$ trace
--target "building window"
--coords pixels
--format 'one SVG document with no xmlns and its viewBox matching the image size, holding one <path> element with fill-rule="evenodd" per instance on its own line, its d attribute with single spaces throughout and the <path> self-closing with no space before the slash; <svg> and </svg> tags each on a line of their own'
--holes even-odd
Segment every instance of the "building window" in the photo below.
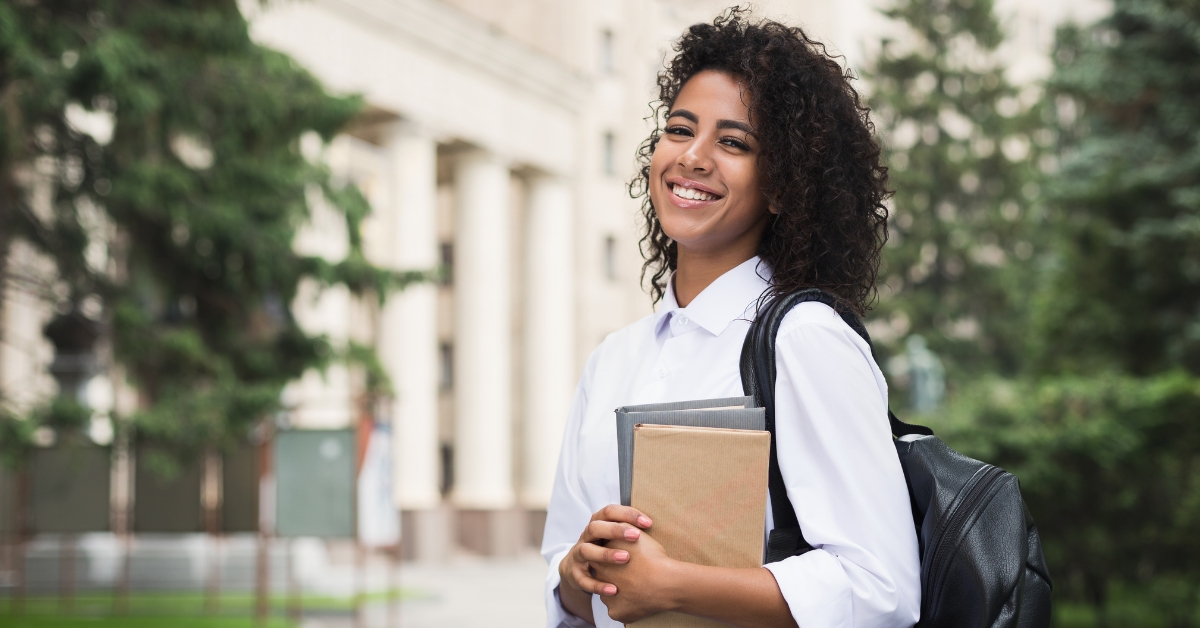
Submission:
<svg viewBox="0 0 1200 628">
<path fill-rule="evenodd" d="M 609 29 L 601 30 L 600 39 L 599 64 L 601 73 L 606 74 L 611 74 L 615 71 L 614 48 L 614 33 Z"/>
<path fill-rule="evenodd" d="M 441 343 L 439 347 L 439 385 L 442 390 L 450 390 L 453 386 L 453 346 L 449 343 Z"/>
<path fill-rule="evenodd" d="M 605 276 L 609 281 L 617 281 L 616 240 L 614 236 L 605 236 L 603 264 Z"/>
<path fill-rule="evenodd" d="M 442 286 L 450 286 L 453 282 L 453 263 L 454 255 L 452 242 L 444 242 L 440 244 L 440 275 L 439 280 Z"/>
<path fill-rule="evenodd" d="M 453 488 L 454 484 L 454 452 L 453 445 L 449 443 L 442 443 L 439 450 L 440 466 L 440 490 L 443 497 L 448 496 Z"/>
<path fill-rule="evenodd" d="M 615 158 L 615 144 L 616 142 L 614 133 L 610 131 L 604 134 L 602 152 L 602 165 L 604 174 L 611 176 L 615 175 L 616 171 Z"/>
</svg>

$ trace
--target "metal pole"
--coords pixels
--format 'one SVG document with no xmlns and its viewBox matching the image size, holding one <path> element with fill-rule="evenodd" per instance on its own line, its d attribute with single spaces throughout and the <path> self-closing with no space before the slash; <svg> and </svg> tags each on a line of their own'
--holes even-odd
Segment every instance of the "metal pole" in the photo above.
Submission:
<svg viewBox="0 0 1200 628">
<path fill-rule="evenodd" d="M 400 610 L 401 599 L 399 571 L 401 567 L 402 555 L 401 551 L 402 545 L 400 541 L 388 554 L 387 586 L 388 592 L 388 614 L 387 623 L 390 628 L 400 628 Z"/>
<path fill-rule="evenodd" d="M 211 546 L 208 580 L 206 587 L 206 597 L 205 601 L 206 613 L 210 615 L 220 614 L 222 553 L 224 542 L 224 537 L 219 535 L 210 535 L 208 539 Z"/>
<path fill-rule="evenodd" d="M 112 473 L 112 527 L 119 541 L 120 567 L 118 576 L 114 584 L 113 601 L 113 613 L 119 617 L 128 614 L 128 605 L 131 577 L 132 534 L 134 489 L 134 461 L 130 451 L 130 441 L 127 430 L 122 429 L 114 447 L 114 461 Z"/>
<path fill-rule="evenodd" d="M 215 614 L 219 609 L 220 583 L 220 544 L 222 491 L 221 486 L 223 470 L 219 453 L 212 447 L 205 452 L 202 489 L 202 502 L 208 543 L 215 548 L 210 556 L 209 569 L 205 593 L 205 608 L 207 615 Z"/>
<path fill-rule="evenodd" d="M 364 567 L 365 557 L 363 547 L 356 537 L 354 543 L 355 567 L 354 612 L 354 628 L 363 628 L 364 624 L 363 612 L 364 590 Z"/>
<path fill-rule="evenodd" d="M 25 460 L 17 476 L 16 515 L 16 554 L 14 562 L 16 570 L 16 579 L 13 606 L 13 614 L 17 616 L 23 615 L 25 611 L 27 581 L 27 546 L 30 533 L 30 490 L 29 461 Z"/>
<path fill-rule="evenodd" d="M 294 538 L 287 541 L 286 552 L 286 561 L 288 596 L 288 616 L 293 621 L 299 623 L 302 618 L 302 592 L 299 587 L 299 584 L 295 576 L 294 565 L 294 550 L 296 541 Z"/>
<path fill-rule="evenodd" d="M 129 597 L 131 586 L 131 563 L 133 538 L 131 533 L 125 532 L 121 537 L 121 566 L 116 595 L 114 602 L 114 613 L 118 616 L 129 615 Z"/>
<path fill-rule="evenodd" d="M 74 612 L 74 604 L 76 560 L 76 537 L 72 534 L 64 534 L 59 537 L 60 553 L 60 602 L 64 610 L 69 613 Z"/>
<path fill-rule="evenodd" d="M 266 626 L 270 613 L 270 579 L 269 552 L 274 513 L 268 512 L 274 501 L 268 502 L 268 484 L 272 468 L 271 451 L 273 439 L 273 431 L 270 421 L 265 421 L 262 441 L 259 447 L 259 462 L 258 466 L 259 478 L 259 532 L 258 536 L 256 580 L 255 625 L 261 627 Z"/>
</svg>

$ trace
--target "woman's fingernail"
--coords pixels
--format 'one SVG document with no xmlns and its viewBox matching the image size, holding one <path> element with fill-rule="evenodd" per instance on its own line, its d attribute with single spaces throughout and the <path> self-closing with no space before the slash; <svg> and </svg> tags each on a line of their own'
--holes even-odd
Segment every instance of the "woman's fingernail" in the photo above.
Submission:
<svg viewBox="0 0 1200 628">
<path fill-rule="evenodd" d="M 634 528 L 630 528 L 625 530 L 624 535 L 626 539 L 631 540 L 637 540 L 640 536 L 640 530 Z"/>
<path fill-rule="evenodd" d="M 644 516 L 638 516 L 638 524 L 644 527 L 648 527 L 652 525 L 652 521 L 648 517 Z"/>
<path fill-rule="evenodd" d="M 629 556 L 628 552 L 624 551 L 618 551 L 614 553 L 614 559 L 619 562 L 624 562 L 628 560 Z"/>
<path fill-rule="evenodd" d="M 605 585 L 602 589 L 603 594 L 608 595 L 615 595 L 617 591 L 616 587 L 613 585 Z"/>
</svg>

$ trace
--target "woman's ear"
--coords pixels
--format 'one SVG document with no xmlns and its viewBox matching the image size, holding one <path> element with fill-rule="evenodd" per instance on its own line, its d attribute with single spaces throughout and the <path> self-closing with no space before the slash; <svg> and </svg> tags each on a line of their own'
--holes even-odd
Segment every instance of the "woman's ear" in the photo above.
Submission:
<svg viewBox="0 0 1200 628">
<path fill-rule="evenodd" d="M 769 213 L 773 214 L 778 216 L 781 213 L 777 205 L 773 203 L 768 203 L 768 209 Z"/>
</svg>

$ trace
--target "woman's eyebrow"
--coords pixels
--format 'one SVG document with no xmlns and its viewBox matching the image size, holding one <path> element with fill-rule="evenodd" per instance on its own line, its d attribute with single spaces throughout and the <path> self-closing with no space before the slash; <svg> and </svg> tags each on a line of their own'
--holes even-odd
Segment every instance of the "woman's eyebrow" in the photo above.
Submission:
<svg viewBox="0 0 1200 628">
<path fill-rule="evenodd" d="M 740 130 L 751 135 L 755 135 L 753 128 L 749 124 L 739 121 L 722 119 L 717 122 L 716 127 L 719 129 L 733 129 Z"/>
<path fill-rule="evenodd" d="M 740 130 L 751 135 L 755 135 L 753 128 L 749 124 L 734 120 L 722 119 L 717 121 L 716 128 L 721 129 L 733 129 Z M 689 110 L 679 109 L 669 113 L 667 117 L 668 120 L 673 117 L 681 117 L 699 125 L 699 117 Z"/>
<path fill-rule="evenodd" d="M 697 115 L 687 110 L 679 109 L 669 113 L 667 117 L 668 120 L 673 117 L 682 117 L 692 122 L 697 124 L 699 123 L 699 119 Z"/>
</svg>

